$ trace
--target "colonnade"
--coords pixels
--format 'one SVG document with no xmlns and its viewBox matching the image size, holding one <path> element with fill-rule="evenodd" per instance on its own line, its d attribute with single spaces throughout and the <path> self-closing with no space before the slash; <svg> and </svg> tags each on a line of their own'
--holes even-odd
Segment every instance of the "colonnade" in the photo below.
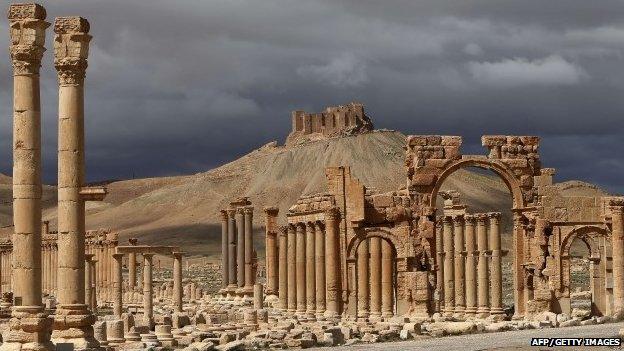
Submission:
<svg viewBox="0 0 624 351">
<path fill-rule="evenodd" d="M 502 303 L 502 257 L 500 227 L 500 213 L 493 212 L 485 214 L 458 214 L 451 216 L 444 216 L 437 222 L 436 231 L 437 285 L 438 295 L 440 299 L 439 309 L 446 315 L 459 317 L 468 316 L 486 317 L 490 315 L 499 315 L 504 313 Z"/>
<path fill-rule="evenodd" d="M 253 287 L 255 283 L 255 251 L 253 245 L 253 208 L 250 202 L 246 198 L 239 201 L 231 203 L 229 208 L 221 210 L 222 228 L 222 288 L 220 292 L 225 296 L 232 298 L 237 297 L 245 297 L 250 298 L 253 294 Z"/>
<path fill-rule="evenodd" d="M 390 317 L 394 315 L 394 278 L 396 274 L 395 261 L 396 257 L 392 246 L 388 241 L 379 237 L 371 237 L 361 242 L 357 248 L 357 263 L 356 267 L 357 271 L 356 275 L 357 279 L 357 317 L 365 319 L 369 318 L 373 320 L 382 317 Z"/>
<path fill-rule="evenodd" d="M 6 292 L 12 290 L 11 280 L 12 272 L 11 274 L 12 251 L 12 245 L 10 241 L 0 243 L 0 292 Z"/>
<path fill-rule="evenodd" d="M 94 296 L 96 300 L 102 303 L 111 302 L 113 298 L 114 266 L 114 261 L 113 254 L 119 244 L 118 239 L 118 234 L 104 231 L 95 231 L 87 234 L 85 250 L 87 254 L 91 254 L 90 258 L 84 258 L 89 264 L 85 264 L 85 276 L 89 275 L 91 277 L 92 291 L 90 295 Z"/>
<path fill-rule="evenodd" d="M 42 285 L 43 293 L 50 295 L 56 295 L 57 289 L 57 278 L 58 256 L 58 246 L 55 234 L 44 234 L 41 247 L 42 251 Z"/>
<path fill-rule="evenodd" d="M 312 318 L 336 317 L 342 312 L 341 297 L 339 242 L 339 212 L 335 209 L 330 209 L 323 214 L 324 220 L 298 221 L 297 217 L 290 217 L 288 226 L 277 228 L 276 222 L 277 210 L 272 208 L 265 211 L 266 215 L 267 234 L 266 249 L 267 291 L 278 295 L 278 305 L 280 309 L 297 315 L 301 317 Z"/>
</svg>

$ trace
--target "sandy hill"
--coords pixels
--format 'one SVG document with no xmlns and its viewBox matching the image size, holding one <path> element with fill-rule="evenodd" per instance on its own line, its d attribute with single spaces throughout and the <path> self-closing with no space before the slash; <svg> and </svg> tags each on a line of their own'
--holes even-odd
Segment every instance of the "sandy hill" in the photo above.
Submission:
<svg viewBox="0 0 624 351">
<path fill-rule="evenodd" d="M 248 196 L 256 208 L 254 223 L 257 234 L 261 235 L 264 216 L 262 208 L 269 205 L 279 207 L 282 216 L 300 195 L 325 191 L 324 167 L 341 165 L 350 166 L 354 175 L 369 187 L 382 191 L 397 189 L 405 184 L 404 164 L 404 135 L 394 131 L 378 131 L 358 135 L 324 140 L 287 148 L 270 143 L 236 160 L 207 172 L 186 176 L 139 179 L 114 182 L 108 185 L 109 194 L 103 203 L 87 203 L 87 227 L 91 229 L 103 227 L 118 230 L 123 240 L 129 237 L 138 237 L 143 243 L 181 246 L 189 253 L 210 256 L 218 256 L 220 249 L 220 225 L 219 212 L 230 200 L 240 196 Z M 503 182 L 494 175 L 478 171 L 460 170 L 447 179 L 442 188 L 459 190 L 472 211 L 490 211 L 511 207 L 510 195 Z M 0 224 L 10 224 L 10 187 L 4 176 L 0 181 Z M 44 219 L 48 219 L 55 229 L 55 188 L 46 186 L 44 190 Z M 566 191 L 575 192 L 586 187 L 575 183 L 566 185 Z M 262 253 L 264 242 L 260 235 L 255 244 Z"/>
</svg>

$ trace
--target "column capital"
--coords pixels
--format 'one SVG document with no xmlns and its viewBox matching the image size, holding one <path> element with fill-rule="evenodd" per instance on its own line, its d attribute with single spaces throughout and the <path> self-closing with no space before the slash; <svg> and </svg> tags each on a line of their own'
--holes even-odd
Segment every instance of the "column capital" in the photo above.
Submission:
<svg viewBox="0 0 624 351">
<path fill-rule="evenodd" d="M 138 244 L 138 239 L 136 238 L 129 238 L 128 241 L 130 245 L 134 246 Z"/>
<path fill-rule="evenodd" d="M 473 226 L 475 225 L 476 217 L 475 215 L 469 214 L 464 215 L 465 223 L 468 226 Z"/>
<path fill-rule="evenodd" d="M 497 221 L 500 220 L 501 216 L 501 213 L 499 212 L 490 212 L 486 214 L 491 221 L 493 220 Z"/>
<path fill-rule="evenodd" d="M 225 209 L 225 210 L 227 213 L 230 220 L 233 220 L 235 215 L 236 215 L 236 208 L 227 208 L 229 209 Z"/>
<path fill-rule="evenodd" d="M 182 258 L 183 256 L 183 252 L 179 251 L 176 251 L 171 254 L 175 257 L 173 258 Z"/>
<path fill-rule="evenodd" d="M 112 256 L 115 259 L 122 259 L 124 255 L 123 253 L 113 253 Z"/>
<path fill-rule="evenodd" d="M 474 214 L 474 216 L 478 225 L 485 225 L 485 223 L 488 217 L 486 213 L 476 213 L 478 214 Z"/>
<path fill-rule="evenodd" d="M 39 74 L 42 56 L 45 51 L 44 45 L 45 41 L 45 29 L 51 25 L 45 21 L 46 15 L 46 11 L 41 5 L 35 4 L 13 4 L 9 6 L 8 15 L 11 45 L 10 46 L 10 54 L 14 71 L 14 75 L 32 75 Z"/>
<path fill-rule="evenodd" d="M 460 226 L 464 221 L 464 217 L 466 217 L 462 214 L 458 214 L 451 217 L 453 218 L 453 222 L 455 226 Z"/>
<path fill-rule="evenodd" d="M 245 209 L 244 207 L 237 207 L 236 209 L 235 207 L 235 211 L 237 215 L 244 215 Z"/>
<path fill-rule="evenodd" d="M 252 206 L 247 206 L 242 208 L 244 214 L 247 215 L 252 215 L 254 210 L 254 207 Z"/>
<path fill-rule="evenodd" d="M 266 206 L 268 207 L 264 207 L 263 210 L 268 216 L 277 216 L 279 212 L 279 208 L 278 207 L 270 206 Z"/>
<path fill-rule="evenodd" d="M 449 215 L 445 215 L 441 217 L 444 224 L 451 225 L 453 222 L 453 217 Z"/>
<path fill-rule="evenodd" d="M 324 214 L 327 221 L 328 220 L 339 220 L 340 218 L 340 213 L 338 209 L 334 207 L 327 209 Z"/>
<path fill-rule="evenodd" d="M 88 65 L 87 60 L 89 47 L 89 43 L 92 37 L 88 34 L 90 27 L 89 23 L 85 18 L 75 16 L 71 17 L 56 17 L 54 25 L 55 38 L 54 43 L 54 64 L 57 71 L 60 85 L 83 85 L 86 70 Z"/>
<path fill-rule="evenodd" d="M 227 221 L 228 219 L 228 215 L 227 210 L 223 209 L 221 211 L 220 209 L 221 220 L 223 221 Z"/>
<path fill-rule="evenodd" d="M 143 257 L 148 259 L 152 259 L 155 254 L 153 253 L 142 253 L 142 255 Z"/>
<path fill-rule="evenodd" d="M 324 228 L 325 224 L 321 221 L 316 221 L 314 222 L 313 222 L 316 229 L 318 230 L 318 229 L 322 230 Z"/>
</svg>

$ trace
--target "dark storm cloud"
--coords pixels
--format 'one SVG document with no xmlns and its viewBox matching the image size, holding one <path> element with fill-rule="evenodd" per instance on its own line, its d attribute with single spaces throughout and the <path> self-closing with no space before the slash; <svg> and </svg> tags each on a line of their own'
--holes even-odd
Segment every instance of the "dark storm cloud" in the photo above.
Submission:
<svg viewBox="0 0 624 351">
<path fill-rule="evenodd" d="M 377 127 L 412 133 L 456 134 L 464 136 L 466 152 L 482 152 L 479 135 L 499 133 L 541 135 L 543 165 L 558 168 L 558 180 L 578 178 L 598 183 L 612 191 L 624 192 L 623 132 L 624 126 L 624 4 L 620 1 L 605 0 L 598 4 L 579 0 L 523 1 L 444 0 L 428 1 L 319 0 L 125 1 L 63 0 L 47 3 L 49 17 L 80 14 L 90 20 L 93 34 L 87 79 L 87 151 L 89 179 L 140 177 L 198 172 L 220 164 L 274 139 L 283 140 L 290 127 L 289 112 L 294 109 L 317 111 L 327 106 L 355 100 L 364 102 Z M 46 182 L 56 182 L 56 80 L 50 52 L 46 53 L 43 71 L 44 161 Z M 1 61 L 0 111 L 5 117 L 0 122 L 0 171 L 10 172 L 11 98 L 11 69 L 8 57 Z M 0 46 L 7 47 L 7 20 L 0 23 Z"/>
</svg>

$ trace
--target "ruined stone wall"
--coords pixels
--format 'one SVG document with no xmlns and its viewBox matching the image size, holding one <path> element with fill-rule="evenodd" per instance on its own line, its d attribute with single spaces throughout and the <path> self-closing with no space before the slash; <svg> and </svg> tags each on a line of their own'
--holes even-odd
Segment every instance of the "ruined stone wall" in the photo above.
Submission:
<svg viewBox="0 0 624 351">
<path fill-rule="evenodd" d="M 292 111 L 292 130 L 286 141 L 286 145 L 295 145 L 311 141 L 342 135 L 350 135 L 373 130 L 373 125 L 369 117 L 365 114 L 363 104 L 353 102 L 346 105 L 342 105 L 334 107 L 327 107 L 324 112 L 316 113 L 307 113 L 304 111 Z"/>
</svg>

